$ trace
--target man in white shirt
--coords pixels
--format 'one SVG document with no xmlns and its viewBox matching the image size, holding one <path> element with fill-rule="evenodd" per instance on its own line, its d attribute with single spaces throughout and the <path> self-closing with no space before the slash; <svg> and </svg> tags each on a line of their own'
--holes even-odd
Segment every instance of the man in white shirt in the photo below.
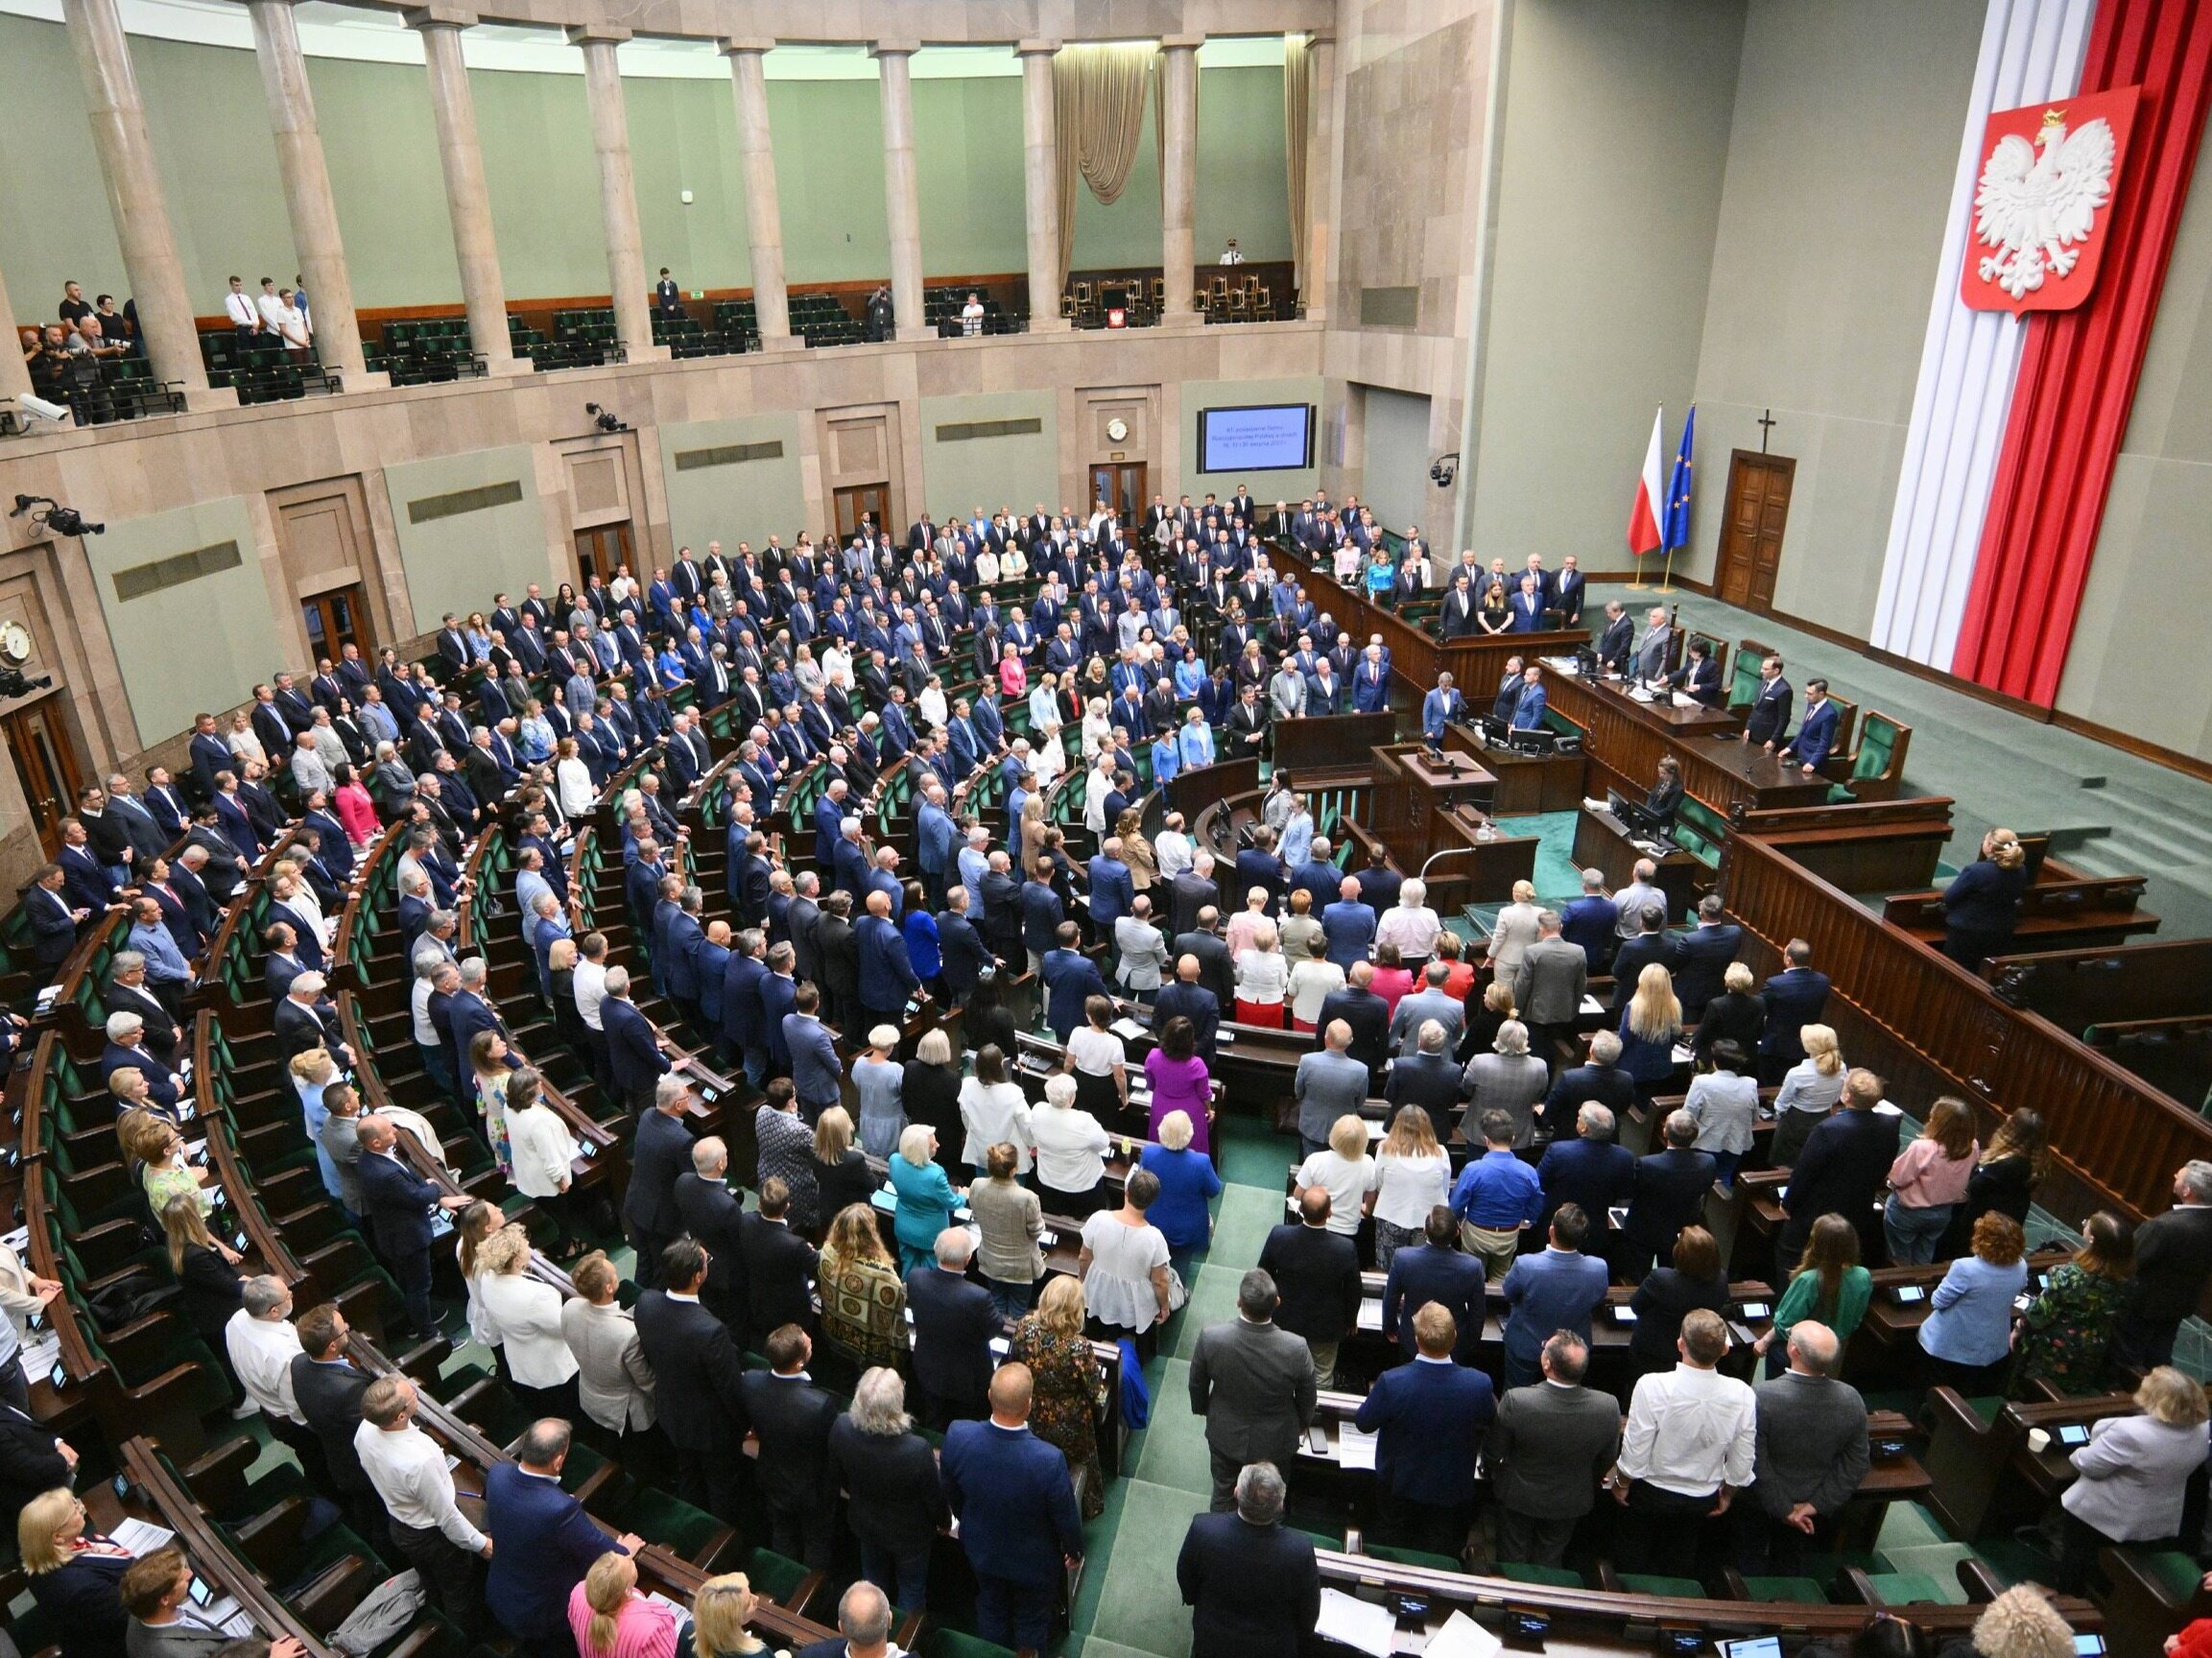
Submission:
<svg viewBox="0 0 2212 1658">
<path fill-rule="evenodd" d="M 430 1601 L 460 1628 L 471 1628 L 482 1605 L 480 1572 L 472 1556 L 490 1557 L 493 1543 L 460 1512 L 443 1449 L 413 1424 L 417 1392 L 405 1376 L 387 1375 L 372 1383 L 362 1398 L 363 1422 L 353 1441 L 363 1468 L 389 1513 L 393 1541 L 420 1574 Z"/>
<path fill-rule="evenodd" d="M 583 936 L 578 944 L 579 955 L 573 970 L 573 991 L 577 1009 L 586 1028 L 586 1041 L 592 1052 L 593 1071 L 604 1092 L 613 1090 L 611 1057 L 604 1029 L 602 1007 L 607 992 L 607 940 L 604 935 L 594 931 Z"/>
<path fill-rule="evenodd" d="M 260 330 L 260 318 L 252 297 L 245 292 L 242 278 L 234 275 L 228 278 L 228 290 L 225 301 L 226 312 L 233 325 L 241 343 Z"/>
<path fill-rule="evenodd" d="M 1154 848 L 1159 873 L 1163 880 L 1169 881 L 1192 866 L 1194 852 L 1193 843 L 1185 832 L 1183 816 L 1178 812 L 1171 812 L 1165 817 L 1163 828 L 1154 841 Z"/>
<path fill-rule="evenodd" d="M 285 312 L 287 308 L 277 291 L 274 278 L 264 277 L 261 282 L 261 293 L 255 304 L 261 332 L 281 337 Z"/>
<path fill-rule="evenodd" d="M 225 1325 L 225 1342 L 231 1367 L 251 1405 L 258 1409 L 273 1436 L 296 1451 L 311 1481 L 328 1487 L 328 1473 L 321 1445 L 297 1405 L 291 1376 L 291 1360 L 302 1351 L 300 1339 L 290 1321 L 294 1299 L 282 1281 L 271 1275 L 249 1278 L 242 1288 L 242 1304 Z"/>
<path fill-rule="evenodd" d="M 1706 1532 L 1725 1516 L 1736 1490 L 1751 1483 L 1756 1462 L 1756 1407 L 1751 1386 L 1716 1371 L 1728 1347 L 1726 1325 L 1718 1314 L 1700 1308 L 1685 1315 L 1677 1347 L 1682 1361 L 1674 1371 L 1644 1376 L 1635 1386 L 1615 1468 L 1613 1495 L 1625 1507 L 1620 1563 L 1622 1570 L 1696 1576 Z"/>
<path fill-rule="evenodd" d="M 1225 249 L 1219 260 L 1219 264 L 1223 266 L 1238 265 L 1245 262 L 1245 257 L 1233 237 L 1226 241 Z"/>
</svg>

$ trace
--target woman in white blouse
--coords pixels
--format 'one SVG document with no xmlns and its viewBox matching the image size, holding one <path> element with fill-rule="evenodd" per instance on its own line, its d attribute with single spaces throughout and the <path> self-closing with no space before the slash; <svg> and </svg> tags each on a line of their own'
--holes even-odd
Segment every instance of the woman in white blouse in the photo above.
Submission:
<svg viewBox="0 0 2212 1658">
<path fill-rule="evenodd" d="M 1402 963 L 1415 968 L 1434 954 L 1436 936 L 1442 926 L 1435 911 L 1427 906 L 1425 882 L 1411 878 L 1401 885 L 1398 905 L 1380 916 L 1375 942 L 1396 944 Z"/>
<path fill-rule="evenodd" d="M 574 820 L 590 814 L 596 799 L 597 791 L 588 768 L 581 758 L 579 745 L 573 737 L 564 737 L 558 744 L 555 770 L 557 792 L 563 814 Z"/>
<path fill-rule="evenodd" d="M 591 1421 L 616 1436 L 651 1430 L 655 1420 L 653 1371 L 644 1357 L 632 1318 L 616 1301 L 620 1276 L 602 1251 L 592 1251 L 577 1264 L 571 1275 L 578 1293 L 564 1302 L 559 1313 L 562 1334 L 579 1368 L 578 1386 L 582 1410 Z"/>
<path fill-rule="evenodd" d="M 1021 580 L 1028 573 L 1029 566 L 1025 555 L 1018 542 L 1010 540 L 1003 555 L 999 558 L 1000 577 L 1007 581 Z"/>
<path fill-rule="evenodd" d="M 226 745 L 235 759 L 242 762 L 248 759 L 259 760 L 263 765 L 268 765 L 268 755 L 260 739 L 251 726 L 250 711 L 242 709 L 234 713 L 230 729 L 226 738 Z"/>
<path fill-rule="evenodd" d="M 577 1149 L 565 1123 L 545 1101 L 538 1073 L 524 1066 L 509 1073 L 505 1093 L 505 1117 L 515 1187 L 553 1223 L 559 1235 L 551 1257 L 564 1264 L 582 1253 L 583 1246 L 572 1228 L 569 1193 Z"/>
<path fill-rule="evenodd" d="M 1290 967 L 1286 993 L 1293 1030 L 1311 1031 L 1317 1030 L 1320 1008 L 1329 994 L 1344 987 L 1347 981 L 1344 969 L 1326 957 L 1327 942 L 1324 935 L 1309 939 L 1307 959 L 1294 962 Z"/>
<path fill-rule="evenodd" d="M 1377 1269 L 1387 1273 L 1397 1249 L 1421 1243 L 1430 1210 L 1447 1201 L 1450 1179 L 1449 1159 L 1438 1141 L 1429 1113 L 1423 1107 L 1409 1104 L 1398 1110 L 1388 1135 L 1375 1153 L 1376 1194 L 1373 1208 Z"/>
<path fill-rule="evenodd" d="M 1511 902 L 1500 911 L 1488 941 L 1487 962 L 1495 977 L 1507 977 L 1516 972 L 1527 949 L 1540 937 L 1539 917 L 1541 912 L 1535 903 L 1535 890 L 1532 883 L 1524 880 L 1514 882 L 1511 891 Z"/>
<path fill-rule="evenodd" d="M 1042 726 L 1030 757 L 1030 769 L 1035 775 L 1040 792 L 1048 791 L 1066 771 L 1065 752 L 1059 735 L 1061 726 L 1057 718 L 1052 718 Z"/>
<path fill-rule="evenodd" d="M 948 723 L 949 712 L 946 696 L 939 676 L 933 675 L 916 699 L 916 706 L 925 721 L 931 725 L 942 727 Z"/>
<path fill-rule="evenodd" d="M 1094 763 L 1113 729 L 1108 714 L 1108 706 L 1106 699 L 1092 698 L 1087 701 L 1082 725 L 1082 743 L 1085 763 Z"/>
<path fill-rule="evenodd" d="M 1001 580 L 1002 566 L 999 557 L 992 551 L 989 542 L 985 542 L 979 551 L 974 560 L 976 583 L 981 586 L 990 586 Z"/>
<path fill-rule="evenodd" d="M 554 1286 L 527 1273 L 531 1251 L 526 1232 L 516 1223 L 496 1230 L 477 1250 L 482 1309 L 495 1343 L 503 1349 L 510 1373 L 510 1388 L 533 1416 L 567 1416 L 574 1413 L 579 1362 L 568 1346 L 562 1324 L 562 1294 Z"/>
<path fill-rule="evenodd" d="M 1035 1148 L 1036 1172 L 1042 1202 L 1048 1213 L 1078 1220 L 1085 1219 L 1099 1207 L 1106 1153 L 1112 1145 L 1109 1135 L 1090 1112 L 1076 1108 L 1076 1078 L 1058 1072 L 1045 1080 L 1045 1105 L 1032 1109 L 1030 1123 Z"/>
<path fill-rule="evenodd" d="M 963 1157 L 971 1168 L 982 1169 L 990 1145 L 1011 1143 L 1017 1150 L 1017 1173 L 1027 1173 L 1031 1166 L 1031 1153 L 1035 1144 L 1026 1096 L 1020 1085 L 1009 1079 L 1004 1054 L 995 1044 L 987 1044 L 976 1055 L 975 1074 L 963 1081 L 958 1101 L 966 1134 Z"/>
<path fill-rule="evenodd" d="M 1284 1007 L 1290 970 L 1278 946 L 1278 932 L 1273 923 L 1263 920 L 1252 932 L 1250 945 L 1235 957 L 1235 1008 L 1238 1022 L 1280 1030 L 1284 1024 Z"/>
</svg>

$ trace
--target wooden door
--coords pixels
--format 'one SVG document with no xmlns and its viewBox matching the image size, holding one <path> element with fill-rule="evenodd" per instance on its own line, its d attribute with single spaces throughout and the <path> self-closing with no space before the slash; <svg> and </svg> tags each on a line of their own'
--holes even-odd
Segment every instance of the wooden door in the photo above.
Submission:
<svg viewBox="0 0 2212 1658">
<path fill-rule="evenodd" d="M 1715 575 L 1715 596 L 1731 604 L 1763 612 L 1772 610 L 1796 464 L 1794 459 L 1734 450 L 1731 456 L 1726 500 Z"/>
<path fill-rule="evenodd" d="M 355 644 L 365 661 L 375 661 L 376 645 L 364 588 L 356 585 L 319 593 L 299 601 L 313 659 L 341 660 L 343 645 Z"/>
<path fill-rule="evenodd" d="M 1146 500 L 1147 464 L 1143 462 L 1101 462 L 1090 467 L 1092 501 L 1105 501 L 1125 526 L 1139 523 Z"/>
<path fill-rule="evenodd" d="M 887 481 L 868 485 L 842 486 L 833 490 L 838 540 L 842 543 L 858 533 L 864 515 L 872 520 L 877 528 L 888 532 L 892 529 L 889 521 L 889 485 Z"/>
<path fill-rule="evenodd" d="M 626 565 L 635 573 L 630 528 L 627 521 L 578 530 L 574 534 L 581 586 L 594 574 L 610 583 L 620 569 Z"/>
<path fill-rule="evenodd" d="M 88 768 L 81 759 L 64 719 L 62 695 L 55 694 L 0 714 L 0 731 L 12 759 L 45 854 L 50 858 L 59 849 L 59 821 L 72 812 Z"/>
</svg>

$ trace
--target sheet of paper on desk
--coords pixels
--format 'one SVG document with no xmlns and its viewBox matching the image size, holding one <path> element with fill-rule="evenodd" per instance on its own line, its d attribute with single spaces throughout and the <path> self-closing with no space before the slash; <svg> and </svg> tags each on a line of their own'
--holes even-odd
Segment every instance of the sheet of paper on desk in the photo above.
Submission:
<svg viewBox="0 0 2212 1658">
<path fill-rule="evenodd" d="M 174 1531 L 138 1518 L 126 1518 L 108 1534 L 111 1541 L 125 1549 L 135 1557 L 142 1558 L 171 1542 L 177 1536 Z"/>
<path fill-rule="evenodd" d="M 1382 1302 L 1378 1299 L 1363 1299 L 1357 1316 L 1357 1328 L 1363 1331 L 1379 1333 L 1383 1330 Z"/>
<path fill-rule="evenodd" d="M 1503 1642 L 1462 1611 L 1455 1610 L 1428 1641 L 1422 1650 L 1423 1658 L 1493 1658 L 1504 1650 Z"/>
<path fill-rule="evenodd" d="M 1395 1643 L 1395 1622 L 1390 1608 L 1361 1600 L 1325 1585 L 1321 1591 L 1320 1614 L 1315 1630 L 1320 1635 L 1380 1658 L 1391 1658 Z"/>
<path fill-rule="evenodd" d="M 1125 1040 L 1136 1040 L 1150 1035 L 1148 1029 L 1131 1018 L 1125 1017 L 1114 1020 L 1108 1029 Z"/>
<path fill-rule="evenodd" d="M 649 1602 L 664 1606 L 674 1613 L 679 1622 L 690 1616 L 687 1609 L 678 1602 L 668 1597 L 657 1592 L 651 1592 L 642 1597 Z"/>
<path fill-rule="evenodd" d="M 1578 1009 L 1579 1016 L 1602 1015 L 1605 1010 L 1603 1006 L 1595 996 L 1585 994 L 1582 1000 Z"/>
<path fill-rule="evenodd" d="M 1695 1055 L 1693 1049 L 1688 1044 L 1677 1044 L 1672 1053 L 1673 1062 L 1678 1065 L 1694 1063 Z"/>
<path fill-rule="evenodd" d="M 25 1226 L 0 1237 L 0 1244 L 19 1255 L 27 1253 L 29 1248 L 29 1227 Z"/>
<path fill-rule="evenodd" d="M 60 1345 L 58 1334 L 51 1334 L 36 1344 L 26 1344 L 20 1350 L 20 1360 L 24 1374 L 30 1378 L 49 1375 L 60 1358 Z"/>
<path fill-rule="evenodd" d="M 1375 1469 L 1377 1465 L 1377 1434 L 1362 1432 L 1349 1420 L 1339 1424 L 1338 1459 L 1340 1466 L 1345 1469 Z"/>
</svg>

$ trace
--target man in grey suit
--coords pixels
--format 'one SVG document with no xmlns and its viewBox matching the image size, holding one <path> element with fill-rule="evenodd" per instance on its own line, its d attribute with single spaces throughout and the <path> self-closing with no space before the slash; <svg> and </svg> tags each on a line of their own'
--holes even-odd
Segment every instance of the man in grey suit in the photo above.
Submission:
<svg viewBox="0 0 2212 1658">
<path fill-rule="evenodd" d="M 1582 1386 L 1588 1360 L 1588 1345 L 1572 1333 L 1560 1331 L 1545 1341 L 1540 1357 L 1544 1381 L 1505 1392 L 1484 1444 L 1484 1462 L 1496 1500 L 1496 1559 L 1559 1567 L 1578 1522 L 1594 1507 L 1600 1480 L 1617 1455 L 1623 1414 L 1614 1399 Z"/>
<path fill-rule="evenodd" d="M 1192 1358 L 1189 1376 L 1192 1410 L 1205 1418 L 1212 1485 L 1211 1512 L 1231 1511 L 1237 1479 L 1245 1464 L 1264 1460 L 1283 1469 L 1294 1464 L 1299 1439 L 1314 1418 L 1317 1393 L 1316 1372 L 1307 1341 L 1272 1323 L 1278 1296 L 1271 1274 L 1255 1267 L 1243 1275 L 1238 1295 L 1239 1318 L 1203 1329 Z"/>
<path fill-rule="evenodd" d="M 1562 917 L 1556 910 L 1544 909 L 1538 915 L 1538 942 L 1526 947 L 1513 983 L 1514 1000 L 1532 1039 L 1532 1050 L 1549 1062 L 1554 1058 L 1554 1042 L 1572 1033 L 1587 981 L 1587 957 L 1582 948 L 1561 937 Z"/>
<path fill-rule="evenodd" d="M 1788 1371 L 1756 1386 L 1757 1444 L 1753 1496 L 1759 1522 L 1739 1528 L 1741 1569 L 1752 1575 L 1797 1574 L 1808 1540 L 1855 1494 L 1870 1467 L 1867 1409 L 1857 1389 L 1832 1377 L 1841 1346 L 1833 1330 L 1808 1318 L 1792 1325 L 1788 1336 Z"/>
<path fill-rule="evenodd" d="M 1367 1066 L 1349 1055 L 1352 1029 L 1345 1020 L 1330 1020 L 1323 1032 L 1324 1047 L 1300 1057 L 1293 1085 L 1297 1103 L 1301 1160 L 1329 1149 L 1329 1130 L 1343 1114 L 1357 1114 L 1369 1094 L 1371 1075 Z"/>
<path fill-rule="evenodd" d="M 1433 1019 L 1444 1027 L 1447 1036 L 1446 1051 L 1457 1050 L 1464 1026 L 1464 1004 L 1459 999 L 1447 995 L 1443 987 L 1450 978 L 1451 962 L 1443 959 L 1430 960 L 1423 972 L 1423 988 L 1401 999 L 1391 1024 L 1391 1038 L 1397 1056 L 1404 1057 L 1416 1054 L 1418 1033 L 1423 1021 Z"/>
<path fill-rule="evenodd" d="M 1648 613 L 1646 628 L 1637 636 L 1633 649 L 1632 673 L 1638 680 L 1655 680 L 1664 674 L 1666 660 L 1672 638 L 1672 629 L 1668 627 L 1667 612 L 1663 606 L 1653 606 Z"/>
</svg>

